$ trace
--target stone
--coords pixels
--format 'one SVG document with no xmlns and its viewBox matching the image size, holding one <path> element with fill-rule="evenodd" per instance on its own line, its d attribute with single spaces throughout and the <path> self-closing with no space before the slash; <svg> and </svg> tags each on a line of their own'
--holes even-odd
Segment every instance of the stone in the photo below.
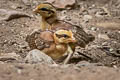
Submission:
<svg viewBox="0 0 120 80">
<path fill-rule="evenodd" d="M 30 6 L 30 0 L 22 0 L 22 1 L 25 5 Z"/>
<path fill-rule="evenodd" d="M 15 10 L 10 10 L 4 9 L 0 9 L 0 21 L 9 21 L 13 19 L 16 19 L 22 17 L 27 17 L 31 18 L 31 15 L 27 14 L 27 13 Z"/>
<path fill-rule="evenodd" d="M 95 16 L 99 18 L 109 15 L 107 13 L 103 12 L 96 12 Z"/>
<path fill-rule="evenodd" d="M 62 9 L 69 8 L 69 9 L 73 8 L 74 4 L 75 6 L 76 0 L 47 0 L 46 2 L 52 3 L 54 6 L 60 9 Z"/>
<path fill-rule="evenodd" d="M 52 58 L 44 53 L 37 49 L 33 49 L 35 50 L 31 50 L 27 55 L 25 59 L 25 62 L 28 63 L 46 63 L 51 64 L 55 63 Z"/>
<path fill-rule="evenodd" d="M 87 22 L 92 19 L 92 16 L 90 15 L 84 15 L 83 19 L 86 23 Z"/>
<path fill-rule="evenodd" d="M 96 31 L 98 29 L 96 27 L 92 27 L 91 29 L 92 31 Z"/>
<path fill-rule="evenodd" d="M 76 67 L 80 68 L 83 67 L 88 67 L 99 66 L 103 66 L 103 64 L 101 63 L 91 63 L 87 61 L 80 61 L 80 62 L 76 64 Z"/>
<path fill-rule="evenodd" d="M 109 40 L 110 38 L 105 34 L 98 34 L 98 38 L 103 38 L 101 39 Z"/>
<path fill-rule="evenodd" d="M 0 56 L 0 61 L 6 62 L 15 61 L 20 61 L 21 60 L 21 56 L 13 52 L 14 53 L 1 53 Z"/>
</svg>

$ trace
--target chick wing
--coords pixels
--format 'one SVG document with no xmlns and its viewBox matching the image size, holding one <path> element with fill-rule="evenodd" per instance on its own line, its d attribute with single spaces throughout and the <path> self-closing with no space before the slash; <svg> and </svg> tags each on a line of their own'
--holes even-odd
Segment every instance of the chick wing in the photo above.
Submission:
<svg viewBox="0 0 120 80">
<path fill-rule="evenodd" d="M 71 30 L 73 32 L 74 36 L 75 37 L 77 41 L 77 45 L 79 45 L 79 46 L 84 48 L 87 44 L 95 39 L 96 38 L 92 35 L 85 32 L 82 27 L 71 24 L 62 20 L 58 20 L 57 22 L 52 24 L 52 28 L 50 29 L 55 30 L 59 30 L 60 29 Z"/>
<path fill-rule="evenodd" d="M 54 41 L 53 37 L 53 33 L 49 31 L 43 31 L 40 30 L 32 32 L 30 35 L 27 35 L 26 39 L 26 43 L 27 41 L 29 46 L 31 49 L 37 49 L 42 50 L 46 48 L 49 48 L 50 46 Z"/>
</svg>

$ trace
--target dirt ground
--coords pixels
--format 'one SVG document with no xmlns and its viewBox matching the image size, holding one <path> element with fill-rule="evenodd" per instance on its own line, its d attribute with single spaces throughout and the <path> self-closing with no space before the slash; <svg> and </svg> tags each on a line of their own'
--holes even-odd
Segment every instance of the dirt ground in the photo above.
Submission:
<svg viewBox="0 0 120 80">
<path fill-rule="evenodd" d="M 119 72 L 120 64 L 120 0 L 77 0 L 77 2 L 74 7 L 70 10 L 66 10 L 58 11 L 60 20 L 61 19 L 63 19 L 70 23 L 78 25 L 82 25 L 82 26 L 86 32 L 93 34 L 95 38 L 94 42 L 90 43 L 85 49 L 77 49 L 80 51 L 84 54 L 92 58 L 92 60 L 80 55 L 74 55 L 69 64 L 65 65 L 57 65 L 59 66 L 44 64 L 46 63 L 34 64 L 30 64 L 18 62 L 6 62 L 0 61 L 0 80 L 53 80 L 104 80 L 120 80 L 120 75 L 119 77 L 120 71 Z M 15 19 L 13 19 L 9 21 L 0 21 L 0 54 L 3 53 L 5 54 L 10 53 L 15 53 L 19 55 L 24 59 L 27 54 L 29 50 L 29 48 L 26 42 L 25 41 L 26 36 L 32 32 L 33 30 L 40 29 L 40 23 L 39 18 L 36 18 L 32 11 L 35 7 L 35 6 L 44 1 L 45 0 L 0 0 L 0 9 L 12 10 L 16 10 L 21 12 L 25 12 L 34 17 L 31 18 L 27 17 L 23 17 Z M 0 14 L 0 18 L 5 17 Z"/>
</svg>

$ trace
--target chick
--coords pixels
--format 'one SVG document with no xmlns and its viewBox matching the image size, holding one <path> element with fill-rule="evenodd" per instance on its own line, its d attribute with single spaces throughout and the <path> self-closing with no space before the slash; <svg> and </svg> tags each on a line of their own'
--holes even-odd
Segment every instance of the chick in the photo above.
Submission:
<svg viewBox="0 0 120 80">
<path fill-rule="evenodd" d="M 40 31 L 36 31 L 26 37 L 26 42 L 28 42 L 28 46 L 29 45 L 31 49 L 38 49 L 43 52 L 49 56 L 53 59 L 55 60 L 60 58 L 65 55 L 68 54 L 69 56 L 65 59 L 64 64 L 68 63 L 69 60 L 73 53 L 75 49 L 75 46 L 71 48 L 69 45 L 69 43 L 74 43 L 72 44 L 76 43 L 76 41 L 74 37 L 72 32 L 70 31 L 72 30 L 58 30 L 54 32 L 52 31 L 46 31 L 48 30 L 43 31 L 39 30 Z"/>
<path fill-rule="evenodd" d="M 77 41 L 77 43 L 80 47 L 85 48 L 86 45 L 90 42 L 94 40 L 95 38 L 93 35 L 89 34 L 87 34 L 82 28 L 82 27 L 74 25 L 70 23 L 66 22 L 62 20 L 58 20 L 57 15 L 56 9 L 55 8 L 52 4 L 48 3 L 42 3 L 38 5 L 34 10 L 34 12 L 40 14 L 42 17 L 42 24 L 44 24 L 40 27 L 42 27 L 42 30 L 48 29 L 49 30 L 56 30 L 54 31 L 61 29 L 67 30 L 71 30 L 74 35 L 74 36 Z M 70 45 L 72 46 L 71 43 Z M 49 27 L 48 25 L 49 23 Z"/>
<path fill-rule="evenodd" d="M 40 14 L 42 18 L 41 23 L 41 30 L 50 29 L 51 29 L 51 25 L 50 24 L 54 22 L 55 20 L 56 22 L 57 17 L 56 10 L 54 6 L 49 3 L 43 3 L 42 5 L 42 3 L 36 7 L 33 11 L 35 13 L 39 13 Z"/>
</svg>

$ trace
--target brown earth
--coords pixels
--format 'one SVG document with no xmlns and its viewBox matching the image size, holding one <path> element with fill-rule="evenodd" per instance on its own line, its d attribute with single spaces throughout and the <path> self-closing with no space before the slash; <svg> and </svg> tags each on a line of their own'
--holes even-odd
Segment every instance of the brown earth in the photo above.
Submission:
<svg viewBox="0 0 120 80">
<path fill-rule="evenodd" d="M 120 0 L 77 0 L 76 4 L 72 10 L 68 10 L 58 11 L 60 20 L 61 19 L 63 19 L 71 23 L 78 25 L 82 25 L 86 32 L 93 34 L 95 37 L 95 41 L 91 43 L 84 49 L 77 49 L 80 51 L 84 54 L 92 58 L 92 60 L 90 60 L 80 55 L 74 55 L 74 57 L 73 57 L 68 65 L 57 65 L 59 66 L 45 64 L 39 63 L 41 64 L 29 64 L 18 62 L 10 62 L 8 63 L 0 61 L 0 80 L 34 80 L 62 80 L 60 79 L 67 80 L 116 80 L 120 80 L 119 73 L 120 75 L 119 67 L 120 69 Z M 0 9 L 16 10 L 19 11 L 28 13 L 28 14 L 34 16 L 31 18 L 27 17 L 23 17 L 15 19 L 13 19 L 9 21 L 0 21 L 0 54 L 3 53 L 5 54 L 10 53 L 16 53 L 22 57 L 23 59 L 29 51 L 29 47 L 25 41 L 26 35 L 30 33 L 34 30 L 39 29 L 40 23 L 39 18 L 35 18 L 37 17 L 32 13 L 32 9 L 41 2 L 45 1 L 43 0 L 0 0 Z M 1 19 L 1 15 L 0 13 L 0 17 Z"/>
</svg>

